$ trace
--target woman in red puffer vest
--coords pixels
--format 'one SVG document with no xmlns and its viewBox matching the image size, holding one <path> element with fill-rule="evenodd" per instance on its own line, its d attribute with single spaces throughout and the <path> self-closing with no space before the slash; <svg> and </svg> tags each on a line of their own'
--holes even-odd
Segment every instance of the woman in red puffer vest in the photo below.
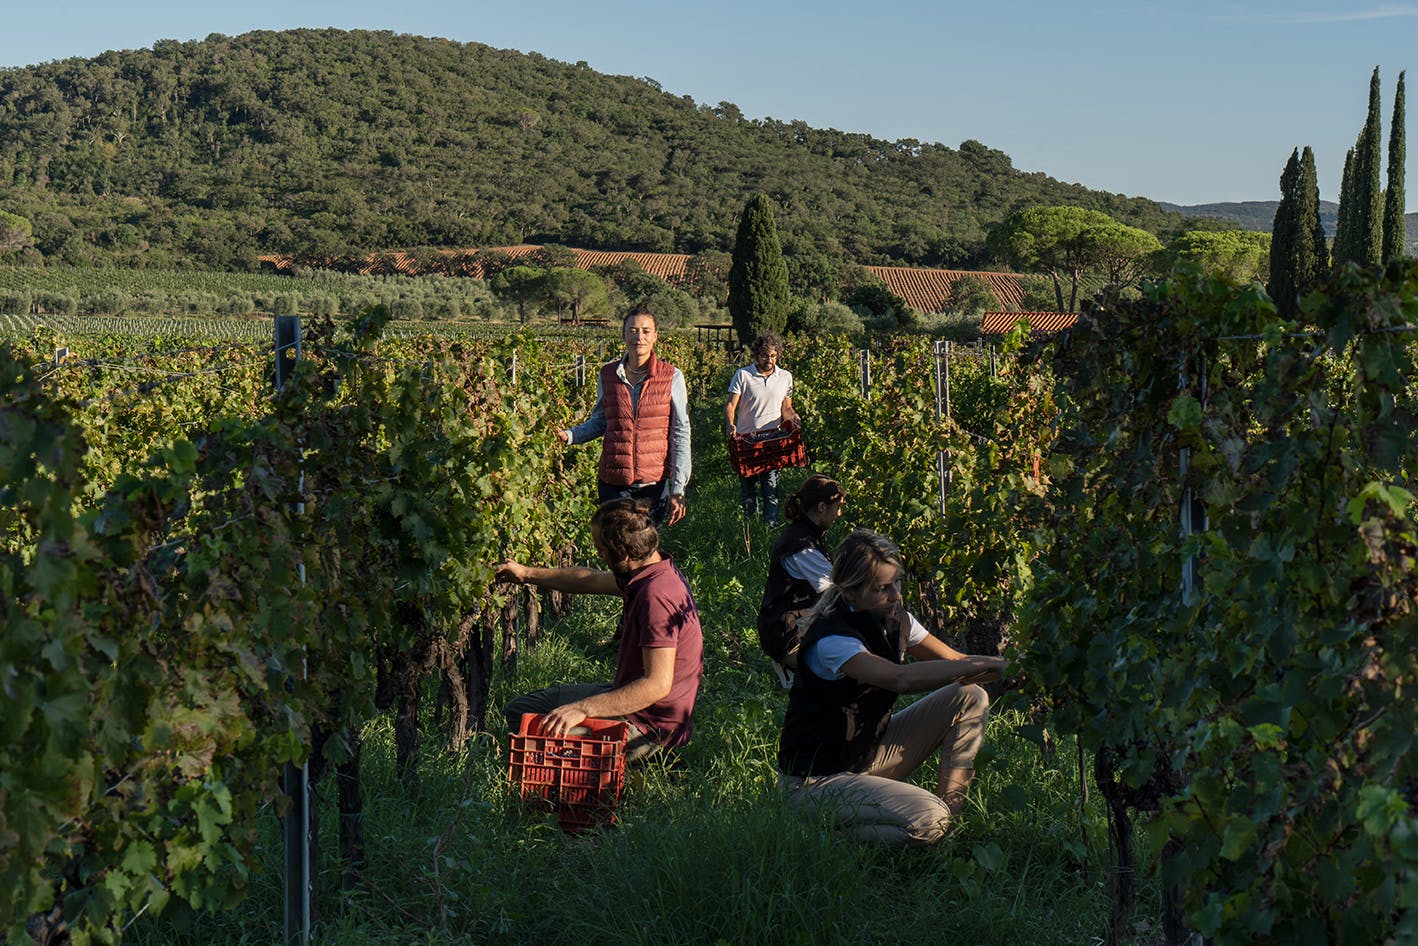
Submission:
<svg viewBox="0 0 1418 946">
<path fill-rule="evenodd" d="M 603 366 L 599 373 L 597 399 L 590 415 L 580 425 L 556 432 L 564 443 L 579 444 L 602 437 L 603 442 L 598 474 L 598 503 L 615 498 L 648 499 L 652 504 L 652 515 L 657 523 L 674 524 L 686 514 L 684 492 L 690 477 L 690 428 L 685 380 L 679 369 L 655 356 L 658 333 L 656 318 L 646 304 L 634 306 L 623 319 L 624 356 Z"/>
</svg>

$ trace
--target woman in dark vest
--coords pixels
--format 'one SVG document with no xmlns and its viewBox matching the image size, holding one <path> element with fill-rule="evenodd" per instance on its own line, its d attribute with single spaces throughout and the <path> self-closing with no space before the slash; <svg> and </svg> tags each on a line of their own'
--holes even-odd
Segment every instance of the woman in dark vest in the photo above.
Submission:
<svg viewBox="0 0 1418 946">
<path fill-rule="evenodd" d="M 825 810 L 836 824 L 862 840 L 902 845 L 930 845 L 940 840 L 962 807 L 988 717 L 988 697 L 979 683 L 1000 678 L 1006 668 L 1003 658 L 963 655 L 926 631 L 903 607 L 900 588 L 902 569 L 898 549 L 877 533 L 859 529 L 846 537 L 833 555 L 832 584 L 805 617 L 807 630 L 800 647 L 797 677 L 791 690 L 779 748 L 780 785 L 792 806 L 809 811 Z M 911 775 L 938 748 L 940 760 L 934 792 L 907 783 Z M 898 714 L 892 712 L 898 694 L 928 693 Z"/>
<path fill-rule="evenodd" d="M 771 552 L 769 569 L 757 623 L 760 646 L 780 669 L 780 678 L 789 681 L 798 664 L 798 649 L 805 626 L 799 621 L 831 584 L 831 560 L 825 542 L 825 533 L 841 515 L 845 494 L 839 482 L 820 474 L 813 474 L 784 503 L 784 514 L 789 523 L 782 531 Z"/>
</svg>

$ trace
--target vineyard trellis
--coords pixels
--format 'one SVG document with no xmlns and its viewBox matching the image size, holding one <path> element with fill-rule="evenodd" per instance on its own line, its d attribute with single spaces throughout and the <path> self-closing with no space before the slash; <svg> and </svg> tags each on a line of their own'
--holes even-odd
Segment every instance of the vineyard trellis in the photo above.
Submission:
<svg viewBox="0 0 1418 946">
<path fill-rule="evenodd" d="M 133 774 L 127 756 L 162 747 L 137 736 L 104 765 L 155 799 L 212 797 L 241 810 L 217 817 L 238 825 L 282 788 L 258 773 L 322 756 L 340 767 L 358 758 L 347 728 L 374 708 L 374 668 L 398 669 L 405 635 L 377 630 L 411 620 L 421 628 L 416 649 L 438 651 L 438 621 L 461 641 L 503 611 L 488 600 L 492 562 L 510 554 L 546 557 L 555 533 L 537 502 L 550 499 L 576 522 L 590 501 L 576 496 L 578 458 L 513 454 L 524 434 L 546 427 L 535 418 L 555 409 L 559 422 L 574 409 L 552 377 L 521 377 L 535 365 L 516 347 L 534 345 L 524 338 L 480 355 L 455 343 L 433 358 L 387 358 L 371 346 L 383 329 L 377 316 L 351 340 L 333 345 L 321 329 L 274 399 L 259 394 L 270 356 L 215 364 L 232 346 L 158 344 L 128 363 L 103 355 L 42 367 L 43 380 L 9 368 L 2 429 L 13 439 L 13 420 L 38 410 L 77 438 L 79 425 L 100 424 L 107 439 L 66 455 L 70 465 L 54 475 L 24 459 L 33 448 L 9 440 L 5 457 L 19 496 L 75 489 L 119 509 L 153 489 L 168 500 L 136 520 L 152 532 L 133 541 L 136 558 L 102 566 L 142 577 L 157 599 L 134 598 L 131 608 L 92 611 L 82 598 L 66 598 L 87 620 L 129 622 L 148 631 L 123 641 L 138 654 L 183 638 L 192 652 L 185 673 L 201 674 L 203 647 L 250 654 L 245 677 L 287 708 L 267 718 L 266 698 L 251 692 L 230 706 L 247 723 L 231 726 L 233 740 L 255 727 L 256 742 L 222 742 L 215 759 L 244 754 L 245 788 L 236 786 L 229 767 L 167 786 Z M 28 874 L 27 840 L 0 861 L 7 895 L 34 904 L 49 889 L 70 905 L 54 919 L 78 935 L 107 937 L 126 902 L 145 910 L 153 897 L 231 897 L 243 873 L 223 871 L 154 888 L 153 874 L 126 874 L 133 846 L 88 829 L 66 842 L 94 871 L 86 883 L 68 875 Z M 27 633 L 63 633 L 43 615 L 23 621 L 12 607 L 32 599 L 25 590 L 46 577 L 23 564 L 48 527 L 32 503 L 4 507 L 5 571 L 17 597 L 6 601 L 9 647 L 23 647 Z M 128 829 L 100 817 L 102 793 L 55 820 L 28 818 L 32 842 L 46 848 L 65 823 L 111 825 L 120 839 Z M 187 840 L 160 832 L 141 844 L 160 863 L 177 856 Z M 242 830 L 229 841 L 219 832 L 206 841 L 240 862 Z M 48 698 L 32 744 L 42 748 L 57 705 Z M 219 578 L 228 569 L 250 573 L 257 562 L 275 583 Z M 243 373 L 237 386 L 202 387 L 215 370 Z M 318 563 L 319 582 L 291 585 L 273 579 L 298 574 Z M 482 726 L 485 703 L 470 689 L 477 717 L 458 716 L 457 726 Z M 124 685 L 133 698 L 164 687 L 156 678 Z M 140 672 L 146 662 L 129 658 L 107 665 L 120 675 Z M 350 527 L 383 518 L 388 526 L 360 534 Z M 150 377 L 136 387 L 125 383 L 133 368 Z M 77 526 L 112 528 L 124 516 Z M 505 367 L 515 356 L 518 367 L 515 390 Z M 229 419 L 208 411 L 221 403 L 234 409 Z M 42 350 L 55 348 L 43 331 L 33 341 Z M 486 689 L 486 667 L 467 686 Z M 173 433 L 189 425 L 199 434 L 191 441 Z M 133 434 L 114 438 L 116 419 Z M 313 516 L 296 513 L 313 496 Z M 340 577 L 360 573 L 362 588 Z M 124 468 L 152 470 L 133 479 Z M 76 726 L 89 716 L 76 705 Z M 157 711 L 138 730 L 165 717 Z"/>
<path fill-rule="evenodd" d="M 958 346 L 950 340 L 937 340 L 933 342 L 931 356 L 934 384 L 934 408 L 936 421 L 952 420 L 950 386 L 950 366 L 952 359 L 968 359 L 972 364 L 987 358 L 990 378 L 997 377 L 996 346 L 981 339 L 971 346 Z M 936 465 L 939 490 L 938 504 L 941 514 L 945 513 L 949 488 L 953 474 L 949 461 L 949 448 L 943 447 L 937 451 Z M 871 349 L 864 348 L 857 351 L 859 383 L 863 400 L 871 399 Z"/>
<path fill-rule="evenodd" d="M 1403 691 L 1414 676 L 1415 506 L 1411 488 L 1418 435 L 1412 331 L 1418 320 L 1418 268 L 1408 262 L 1380 272 L 1347 268 L 1333 285 L 1305 299 L 1300 326 L 1284 322 L 1261 292 L 1193 278 L 1151 288 L 1141 300 L 1097 307 L 1043 364 L 1057 377 L 1061 420 L 1053 504 L 1044 520 L 1054 537 L 1041 559 L 1020 631 L 1034 686 L 1052 705 L 1054 721 L 1095 753 L 1095 775 L 1109 813 L 1114 888 L 1108 940 L 1120 943 L 1132 933 L 1132 812 L 1141 813 L 1161 855 L 1165 885 L 1176 892 L 1162 916 L 1167 943 L 1186 942 L 1189 926 L 1213 943 L 1412 941 L 1416 921 L 1414 712 Z"/>
<path fill-rule="evenodd" d="M 882 341 L 868 355 L 842 342 L 809 345 L 792 359 L 816 465 L 844 482 L 852 520 L 891 535 L 903 548 L 922 615 L 968 650 L 1013 647 L 1053 730 L 1078 734 L 1114 818 L 1114 940 L 1128 934 L 1130 866 L 1120 853 L 1129 811 L 1143 813 L 1185 917 L 1166 914 L 1169 939 L 1188 925 L 1218 944 L 1283 939 L 1321 928 L 1335 943 L 1413 934 L 1414 711 L 1398 694 L 1415 671 L 1414 374 L 1411 328 L 1418 323 L 1418 273 L 1398 267 L 1383 275 L 1350 273 L 1306 304 L 1315 332 L 1279 322 L 1261 292 L 1187 281 L 1093 311 L 1062 343 L 1015 356 L 1024 336 L 1011 336 L 1000 360 L 908 338 Z M 172 901 L 223 904 L 240 895 L 251 820 L 280 794 L 280 765 L 305 760 L 338 771 L 342 871 L 357 871 L 359 747 L 358 722 L 392 710 L 399 770 L 416 793 L 418 694 L 430 673 L 449 680 L 448 743 L 457 747 L 485 722 L 487 682 L 536 640 L 538 603 L 491 587 L 491 563 L 509 557 L 565 561 L 590 508 L 591 451 L 554 450 L 550 432 L 588 409 L 590 342 L 391 339 L 381 315 L 338 331 L 317 319 L 289 384 L 273 396 L 266 358 L 226 357 L 242 347 L 158 340 L 126 364 L 108 340 L 88 337 L 56 366 L 53 330 L 34 332 L 22 360 L 0 356 L 0 443 L 6 667 L 23 738 L 0 747 L 4 772 L 19 785 L 0 805 L 18 840 L 0 855 L 0 897 L 102 939 L 133 913 Z M 724 355 L 700 357 L 663 338 L 699 396 L 720 395 Z M 139 787 L 151 822 L 132 818 Z M 96 733 L 81 705 L 105 715 Z"/>
<path fill-rule="evenodd" d="M 283 765 L 282 782 L 287 804 L 287 812 L 283 820 L 283 916 L 285 945 L 309 944 L 314 914 L 315 878 L 311 867 L 317 853 L 312 850 L 315 840 L 312 831 L 314 801 L 310 789 L 310 764 L 308 758 L 298 764 L 290 760 Z M 273 381 L 277 394 L 283 388 L 301 357 L 301 325 L 299 317 L 285 316 L 274 319 L 273 346 Z M 303 561 L 298 568 L 296 579 L 302 588 L 307 584 Z M 304 515 L 304 502 L 297 500 L 292 511 L 298 517 Z M 302 680 L 307 676 L 308 653 L 303 660 L 300 673 Z M 303 468 L 298 492 L 303 494 Z"/>
</svg>

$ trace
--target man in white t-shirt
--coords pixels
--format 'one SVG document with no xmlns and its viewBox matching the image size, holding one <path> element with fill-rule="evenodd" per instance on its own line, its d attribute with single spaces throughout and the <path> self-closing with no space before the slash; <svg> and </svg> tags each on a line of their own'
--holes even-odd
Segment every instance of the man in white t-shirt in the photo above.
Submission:
<svg viewBox="0 0 1418 946">
<path fill-rule="evenodd" d="M 783 340 L 777 333 L 767 332 L 758 336 L 750 347 L 755 362 L 737 370 L 730 381 L 725 411 L 727 436 L 746 435 L 778 427 L 785 421 L 795 421 L 799 418 L 792 406 L 793 383 L 791 373 L 777 364 L 783 349 Z M 763 519 L 770 525 L 776 525 L 779 518 L 779 471 L 775 469 L 749 477 L 741 477 L 741 499 L 746 517 L 758 514 L 761 494 Z"/>
</svg>

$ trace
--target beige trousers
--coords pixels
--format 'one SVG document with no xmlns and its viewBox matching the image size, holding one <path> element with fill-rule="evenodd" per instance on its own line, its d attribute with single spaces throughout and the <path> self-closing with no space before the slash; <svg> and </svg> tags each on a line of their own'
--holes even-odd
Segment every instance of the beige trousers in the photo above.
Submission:
<svg viewBox="0 0 1418 946">
<path fill-rule="evenodd" d="M 826 814 L 838 828 L 863 841 L 899 845 L 931 845 L 944 838 L 952 813 L 942 797 L 951 772 L 970 771 L 983 739 L 989 708 L 988 696 L 979 685 L 951 684 L 934 691 L 894 716 L 863 770 L 805 777 L 780 775 L 779 784 L 791 806 L 814 815 Z M 935 793 L 904 782 L 938 747 L 941 752 Z"/>
</svg>

